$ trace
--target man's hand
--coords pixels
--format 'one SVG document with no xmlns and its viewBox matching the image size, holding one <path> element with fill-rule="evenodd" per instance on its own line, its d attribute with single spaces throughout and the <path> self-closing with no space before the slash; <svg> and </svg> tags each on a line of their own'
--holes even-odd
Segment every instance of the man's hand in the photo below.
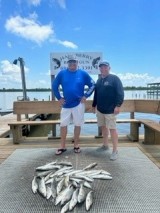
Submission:
<svg viewBox="0 0 160 213">
<path fill-rule="evenodd" d="M 115 116 L 116 115 L 120 113 L 120 107 L 115 107 L 114 112 Z"/>
<path fill-rule="evenodd" d="M 62 99 L 59 99 L 60 106 L 62 107 L 65 103 L 65 99 L 64 98 L 60 98 Z"/>
</svg>

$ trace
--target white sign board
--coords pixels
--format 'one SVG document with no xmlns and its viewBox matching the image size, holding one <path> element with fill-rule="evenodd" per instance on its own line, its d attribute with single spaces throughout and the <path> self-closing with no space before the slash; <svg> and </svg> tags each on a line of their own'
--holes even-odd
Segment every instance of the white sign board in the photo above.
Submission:
<svg viewBox="0 0 160 213">
<path fill-rule="evenodd" d="M 102 53 L 100 52 L 57 52 L 50 54 L 50 59 L 51 75 L 56 75 L 59 71 L 67 68 L 67 63 L 68 59 L 71 55 L 76 57 L 78 61 L 78 69 L 81 69 L 89 73 L 90 74 L 99 74 L 98 64 L 102 59 Z"/>
</svg>

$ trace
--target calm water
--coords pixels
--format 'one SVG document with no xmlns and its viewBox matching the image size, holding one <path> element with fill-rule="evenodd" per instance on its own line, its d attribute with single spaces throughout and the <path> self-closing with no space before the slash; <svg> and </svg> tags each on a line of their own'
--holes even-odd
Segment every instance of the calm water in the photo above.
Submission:
<svg viewBox="0 0 160 213">
<path fill-rule="evenodd" d="M 23 96 L 23 93 L 21 92 L 0 92 L 0 109 L 5 110 L 14 108 L 13 107 L 13 102 L 16 101 L 17 101 L 17 97 Z M 125 99 L 145 99 L 147 98 L 146 91 L 138 90 L 134 91 L 125 91 Z M 29 97 L 31 101 L 35 99 L 42 100 L 50 100 L 51 96 L 51 92 L 27 92 L 27 96 Z"/>
<path fill-rule="evenodd" d="M 0 108 L 3 110 L 13 109 L 13 102 L 16 101 L 17 101 L 17 97 L 24 95 L 20 92 L 0 92 Z M 49 100 L 51 99 L 51 92 L 28 92 L 27 95 L 30 99 L 31 101 L 35 99 L 48 101 Z M 146 91 L 138 90 L 134 91 L 125 91 L 125 99 L 145 99 L 147 98 Z M 95 124 L 91 124 L 93 125 L 84 125 L 82 128 L 82 134 L 87 135 L 97 135 L 97 125 Z M 160 121 L 160 117 L 159 115 L 140 113 L 135 113 L 135 116 L 137 119 L 140 118 L 148 119 L 149 118 L 157 121 L 158 122 Z M 117 126 L 120 134 L 128 134 L 129 132 L 129 124 L 118 124 Z M 130 114 L 128 113 L 120 113 L 122 114 L 118 115 L 118 118 L 129 118 Z M 84 115 L 87 118 L 96 118 L 96 115 L 92 113 L 88 113 Z M 73 132 L 73 125 L 70 125 L 70 127 L 68 133 L 68 134 L 72 134 Z M 140 134 L 143 134 L 143 128 L 144 127 L 140 128 Z M 59 126 L 57 126 L 57 130 L 59 133 Z"/>
</svg>

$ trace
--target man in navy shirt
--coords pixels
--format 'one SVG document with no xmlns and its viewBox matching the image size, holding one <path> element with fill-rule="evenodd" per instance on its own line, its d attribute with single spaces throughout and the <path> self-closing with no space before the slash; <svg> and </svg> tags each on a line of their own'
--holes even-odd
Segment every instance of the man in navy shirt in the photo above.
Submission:
<svg viewBox="0 0 160 213">
<path fill-rule="evenodd" d="M 79 154 L 80 150 L 79 143 L 79 139 L 81 128 L 81 126 L 84 122 L 85 100 L 91 95 L 94 90 L 95 86 L 95 82 L 93 80 L 86 71 L 81 70 L 77 69 L 78 63 L 77 59 L 73 56 L 70 56 L 67 63 L 68 63 L 68 68 L 59 72 L 56 77 L 53 83 L 52 88 L 55 96 L 61 104 L 62 108 L 60 117 L 61 121 L 60 127 L 61 135 L 61 146 L 56 152 L 57 155 L 62 154 L 66 149 L 65 145 L 67 133 L 67 127 L 72 120 L 73 122 L 75 127 L 74 128 L 74 152 Z M 62 94 L 60 93 L 59 86 L 63 87 L 62 88 Z M 85 91 L 85 86 L 89 86 L 86 92 Z"/>
<path fill-rule="evenodd" d="M 116 115 L 119 114 L 121 105 L 122 105 L 124 98 L 124 92 L 122 84 L 119 78 L 115 75 L 109 73 L 110 69 L 110 66 L 108 62 L 104 61 L 99 63 L 99 67 L 101 74 L 100 78 L 98 79 L 96 84 L 93 102 L 92 106 L 94 111 L 96 106 L 97 114 L 97 118 L 98 126 L 102 128 L 103 141 L 103 145 L 100 149 L 105 150 L 109 149 L 108 142 L 108 137 L 110 131 L 110 133 L 113 145 L 113 150 L 111 155 L 110 160 L 116 160 L 118 156 L 118 152 L 117 148 L 118 144 L 118 134 L 116 128 Z"/>
</svg>

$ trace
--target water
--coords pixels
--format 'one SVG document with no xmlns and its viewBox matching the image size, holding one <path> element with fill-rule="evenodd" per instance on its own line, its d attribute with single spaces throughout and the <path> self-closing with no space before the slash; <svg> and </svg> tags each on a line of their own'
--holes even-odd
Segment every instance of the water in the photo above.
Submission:
<svg viewBox="0 0 160 213">
<path fill-rule="evenodd" d="M 17 101 L 17 97 L 22 96 L 23 96 L 23 93 L 21 92 L 0 92 L 0 109 L 2 110 L 6 110 L 13 109 L 13 102 L 16 101 Z M 127 90 L 126 92 L 125 90 L 125 99 L 146 99 L 147 97 L 147 91 L 143 90 L 137 90 L 131 91 Z M 51 92 L 27 92 L 27 95 L 30 99 L 32 101 L 35 99 L 47 101 L 51 99 L 51 96 L 52 98 Z M 97 125 L 95 124 L 91 124 L 93 125 L 84 125 L 82 128 L 82 134 L 85 135 L 97 135 L 98 131 L 97 130 Z M 160 117 L 159 115 L 140 113 L 135 113 L 135 118 L 152 119 L 158 122 L 160 121 Z M 129 124 L 117 124 L 118 130 L 120 134 L 129 134 Z M 118 115 L 118 118 L 129 118 L 131 114 L 127 113 L 120 113 L 120 115 Z M 88 113 L 84 115 L 86 119 L 92 118 L 95 119 L 96 117 L 96 115 L 92 113 Z M 73 133 L 73 125 L 70 125 L 68 133 L 71 134 Z M 140 134 L 143 134 L 143 128 L 140 128 Z M 57 130 L 59 133 L 59 126 L 57 126 Z M 89 98 L 92 99 L 92 98 L 93 97 Z"/>
<path fill-rule="evenodd" d="M 16 101 L 17 101 L 17 97 L 22 96 L 23 96 L 23 93 L 21 92 L 0 92 L 0 109 L 5 110 L 12 109 L 13 107 L 13 102 Z M 126 91 L 125 92 L 125 99 L 146 99 L 147 97 L 147 92 L 144 90 L 128 90 Z M 27 92 L 27 96 L 29 97 L 30 101 L 33 101 L 34 99 L 43 100 L 47 101 L 50 100 L 51 96 L 51 92 Z"/>
</svg>

